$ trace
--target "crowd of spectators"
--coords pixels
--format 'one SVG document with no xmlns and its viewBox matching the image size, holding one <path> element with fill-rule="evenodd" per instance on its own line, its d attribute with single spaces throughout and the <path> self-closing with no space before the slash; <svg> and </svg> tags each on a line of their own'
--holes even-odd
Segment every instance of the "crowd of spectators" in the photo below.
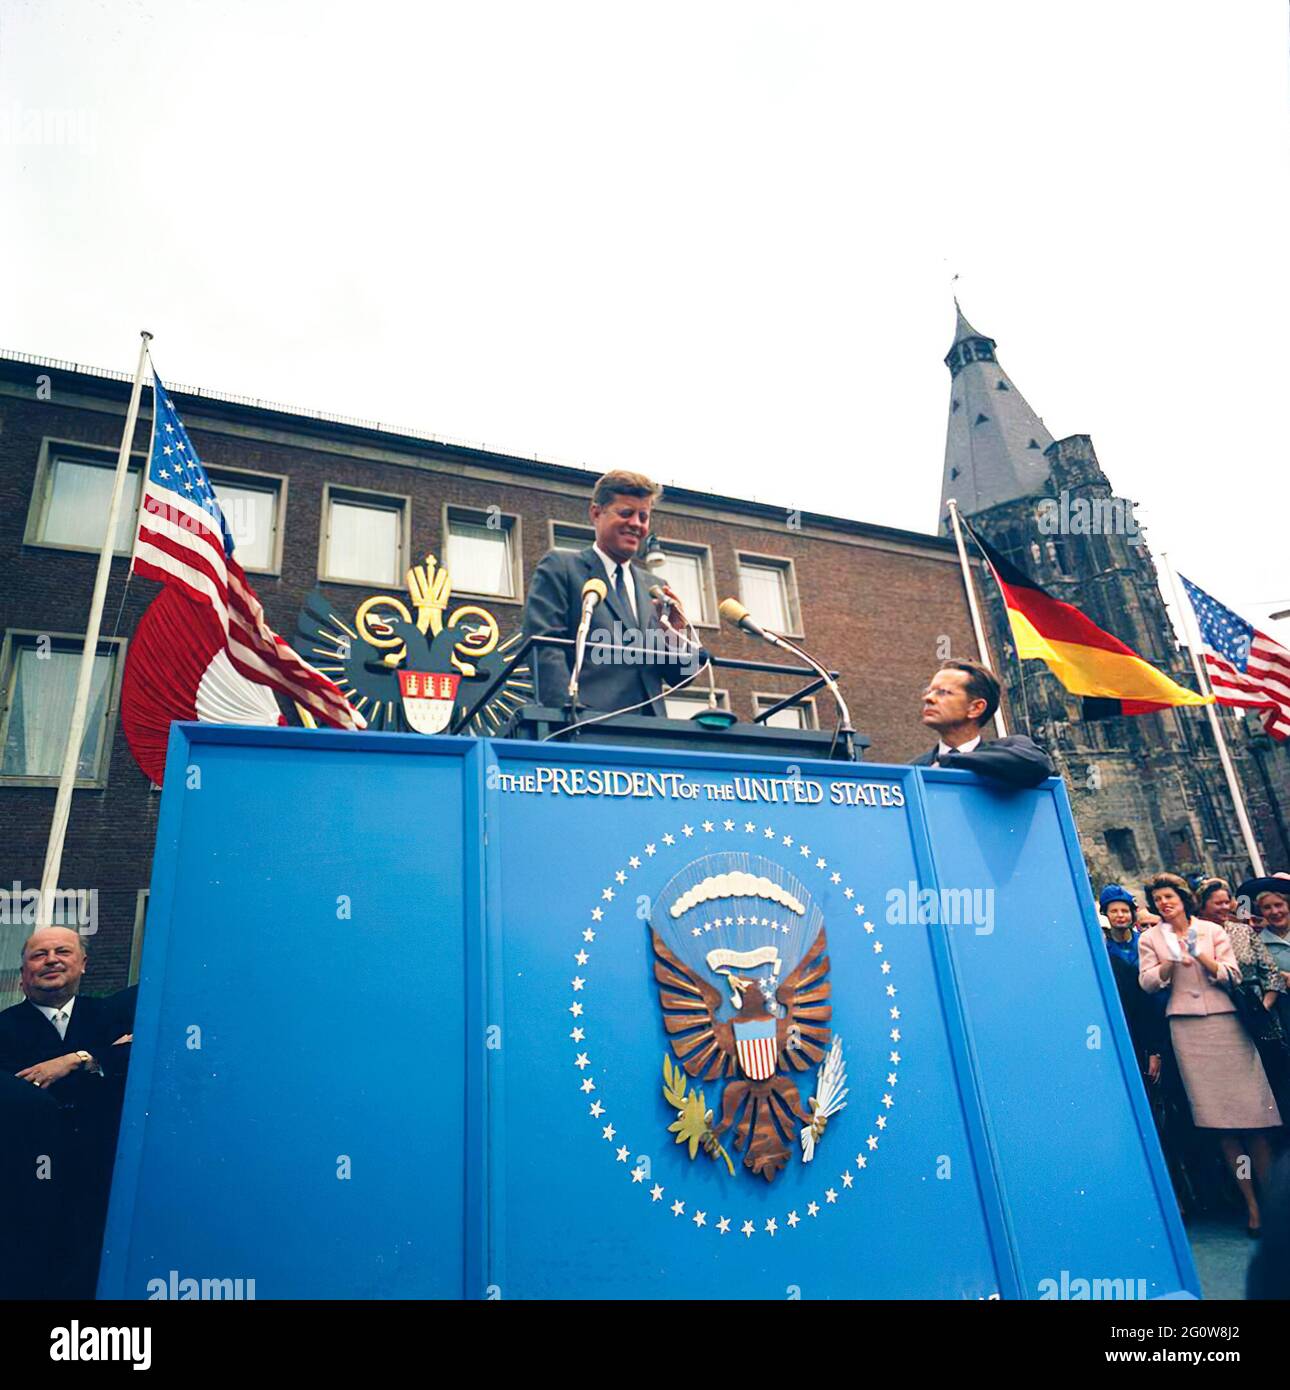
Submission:
<svg viewBox="0 0 1290 1390">
<path fill-rule="evenodd" d="M 1107 885 L 1098 897 L 1107 953 L 1183 1216 L 1243 1207 L 1248 1235 L 1260 1238 L 1276 1155 L 1285 1149 L 1290 1110 L 1290 874 L 1280 873 L 1233 885 L 1218 877 L 1185 877 L 1162 871 L 1143 884 L 1139 896 L 1119 884 Z"/>
</svg>

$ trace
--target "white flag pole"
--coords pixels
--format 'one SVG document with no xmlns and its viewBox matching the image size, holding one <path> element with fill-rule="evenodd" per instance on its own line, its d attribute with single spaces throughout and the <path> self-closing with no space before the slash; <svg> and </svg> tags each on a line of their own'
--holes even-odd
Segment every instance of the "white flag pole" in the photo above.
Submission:
<svg viewBox="0 0 1290 1390">
<path fill-rule="evenodd" d="M 981 660 L 994 670 L 994 666 L 986 638 L 972 580 L 971 571 L 962 535 L 956 501 L 952 497 L 947 503 L 959 558 L 972 621 Z M 1001 703 L 993 716 L 998 737 L 1008 736 Z"/>
<path fill-rule="evenodd" d="M 1256 877 L 1264 877 L 1265 870 L 1230 754 L 1214 703 L 1205 706 L 1249 858 Z M 1185 604 L 1174 569 L 1167 555 L 1162 554 L 1160 558 L 1168 573 L 1184 639 L 1188 647 L 1200 692 L 1212 696 L 1213 692 L 1200 656 L 1201 641 L 1198 630 L 1187 620 L 1191 604 Z"/>
<path fill-rule="evenodd" d="M 88 708 L 90 689 L 114 551 L 115 536 L 128 469 L 148 355 L 149 332 L 142 330 L 140 351 L 121 442 L 82 654 L 69 731 L 50 830 L 42 877 L 39 911 L 40 925 L 50 925 L 54 896 L 57 891 L 66 832 Z"/>
</svg>

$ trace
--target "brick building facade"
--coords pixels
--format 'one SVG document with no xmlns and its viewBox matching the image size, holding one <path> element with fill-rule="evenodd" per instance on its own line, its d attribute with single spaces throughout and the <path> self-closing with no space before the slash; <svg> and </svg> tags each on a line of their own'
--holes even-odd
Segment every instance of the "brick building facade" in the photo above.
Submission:
<svg viewBox="0 0 1290 1390">
<path fill-rule="evenodd" d="M 431 553 L 444 558 L 450 529 L 464 536 L 490 521 L 506 535 L 514 592 L 471 594 L 454 582 L 454 597 L 487 605 L 505 633 L 519 629 L 525 581 L 553 543 L 579 543 L 595 471 L 509 456 L 378 425 L 336 419 L 170 385 L 170 394 L 213 481 L 273 519 L 252 564 L 238 548 L 274 629 L 289 637 L 307 595 L 320 586 L 339 612 L 351 612 L 368 594 L 403 591 L 402 571 Z M 870 740 L 868 761 L 906 762 L 928 746 L 919 721 L 918 695 L 940 656 L 976 654 L 953 544 L 942 538 L 676 488 L 669 488 L 652 528 L 667 552 L 685 557 L 702 595 L 701 636 L 716 655 L 761 660 L 769 650 L 717 623 L 717 598 L 739 594 L 748 574 L 781 585 L 788 618 L 805 646 L 840 671 L 856 725 Z M 97 561 L 91 517 L 116 457 L 130 386 L 121 375 L 14 355 L 0 358 L 0 732 L 5 759 L 0 777 L 0 835 L 4 885 L 38 886 L 58 777 L 22 773 L 52 756 L 21 704 L 20 665 L 50 651 L 61 659 L 80 650 Z M 104 678 L 93 713 L 105 741 L 74 795 L 61 883 L 99 892 L 87 988 L 101 993 L 126 983 L 138 959 L 160 797 L 132 760 L 117 715 L 125 646 L 158 587 L 128 576 L 124 553 L 114 563 L 103 622 Z M 397 539 L 389 580 L 353 583 L 328 577 L 336 507 L 378 511 Z M 724 670 L 717 677 L 729 707 L 743 720 L 754 716 L 757 697 L 788 694 L 801 682 Z M 12 989 L 22 929 L 0 926 L 0 991 Z M 146 391 L 133 447 L 143 463 L 150 434 L 150 393 Z M 834 723 L 830 702 L 820 695 L 813 715 L 825 729 Z M 128 548 L 133 512 L 118 532 L 118 544 Z"/>
</svg>

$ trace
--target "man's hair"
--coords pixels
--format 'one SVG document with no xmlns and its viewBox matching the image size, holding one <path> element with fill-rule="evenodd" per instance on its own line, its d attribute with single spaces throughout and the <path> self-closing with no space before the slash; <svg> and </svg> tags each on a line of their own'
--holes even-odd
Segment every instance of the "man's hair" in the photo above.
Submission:
<svg viewBox="0 0 1290 1390">
<path fill-rule="evenodd" d="M 978 663 L 964 659 L 960 660 L 946 660 L 937 668 L 961 671 L 967 674 L 966 690 L 969 700 L 981 699 L 986 702 L 986 708 L 976 721 L 980 725 L 986 724 L 997 711 L 1000 698 L 1000 686 L 998 680 L 988 668 Z"/>
<path fill-rule="evenodd" d="M 1185 879 L 1175 874 L 1167 872 L 1159 872 L 1144 885 L 1145 893 L 1153 913 L 1163 916 L 1156 907 L 1154 895 L 1156 889 L 1167 888 L 1172 889 L 1177 893 L 1188 916 L 1193 917 L 1197 915 L 1197 908 L 1195 896 Z"/>
<path fill-rule="evenodd" d="M 657 503 L 663 493 L 663 487 L 642 474 L 623 470 L 613 470 L 604 474 L 597 482 L 593 491 L 592 505 L 607 506 L 615 496 L 624 495 L 640 498 L 649 498 L 652 503 Z"/>
</svg>

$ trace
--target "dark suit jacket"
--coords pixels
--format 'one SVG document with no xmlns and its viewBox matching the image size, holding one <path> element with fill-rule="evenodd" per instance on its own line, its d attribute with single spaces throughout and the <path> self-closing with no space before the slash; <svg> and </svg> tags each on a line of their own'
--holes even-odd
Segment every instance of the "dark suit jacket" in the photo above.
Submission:
<svg viewBox="0 0 1290 1390">
<path fill-rule="evenodd" d="M 1167 1026 L 1163 1010 L 1157 1005 L 1156 996 L 1148 995 L 1141 987 L 1136 969 L 1119 956 L 1107 953 L 1131 1039 L 1142 1060 L 1154 1054 L 1164 1054 Z"/>
<path fill-rule="evenodd" d="M 108 1082 L 122 1078 L 128 1061 L 130 1046 L 113 1047 L 115 1039 L 132 1031 L 136 988 L 131 988 L 103 998 L 77 996 L 65 1037 L 60 1038 L 56 1027 L 27 999 L 0 1013 L 0 1071 L 11 1074 L 42 1061 L 81 1050 L 90 1052 L 103 1068 Z M 76 1105 L 88 1099 L 96 1102 L 104 1096 L 105 1079 L 81 1069 L 53 1084 L 47 1093 L 63 1105 Z"/>
<path fill-rule="evenodd" d="M 528 590 L 523 623 L 523 634 L 575 638 L 580 619 L 583 586 L 590 577 L 606 581 L 608 593 L 593 614 L 579 688 L 580 702 L 595 710 L 612 711 L 650 700 L 636 714 L 663 715 L 660 696 L 664 682 L 675 684 L 698 669 L 703 657 L 663 661 L 666 632 L 661 626 L 648 591 L 653 581 L 635 560 L 630 566 L 640 624 L 620 604 L 596 550 L 589 546 L 581 552 L 550 551 L 538 565 Z M 572 665 L 572 648 L 543 647 L 536 656 L 539 702 L 556 707 L 565 704 Z M 622 653 L 606 652 L 597 660 L 594 645 L 613 643 L 617 624 L 619 645 L 631 645 L 645 660 L 633 661 Z"/>
<path fill-rule="evenodd" d="M 988 743 L 983 743 L 970 753 L 948 753 L 939 766 L 970 771 L 996 781 L 1016 787 L 1036 787 L 1055 772 L 1048 755 L 1025 735 L 1011 735 Z M 936 764 L 936 749 L 916 759 L 915 766 L 928 766 Z"/>
<path fill-rule="evenodd" d="M 0 1225 L 5 1233 L 0 1242 L 23 1252 L 22 1259 L 0 1263 L 0 1297 L 92 1299 L 106 1214 L 130 1045 L 112 1047 L 115 1039 L 132 1031 L 136 988 L 104 998 L 77 996 L 65 1037 L 27 1000 L 0 1012 Z M 103 1077 L 78 1069 L 47 1088 L 37 1089 L 13 1074 L 27 1067 L 80 1049 L 91 1053 L 104 1069 Z M 49 1164 L 48 1178 L 38 1177 L 37 1159 Z M 52 1201 L 58 1220 L 49 1219 Z"/>
</svg>

